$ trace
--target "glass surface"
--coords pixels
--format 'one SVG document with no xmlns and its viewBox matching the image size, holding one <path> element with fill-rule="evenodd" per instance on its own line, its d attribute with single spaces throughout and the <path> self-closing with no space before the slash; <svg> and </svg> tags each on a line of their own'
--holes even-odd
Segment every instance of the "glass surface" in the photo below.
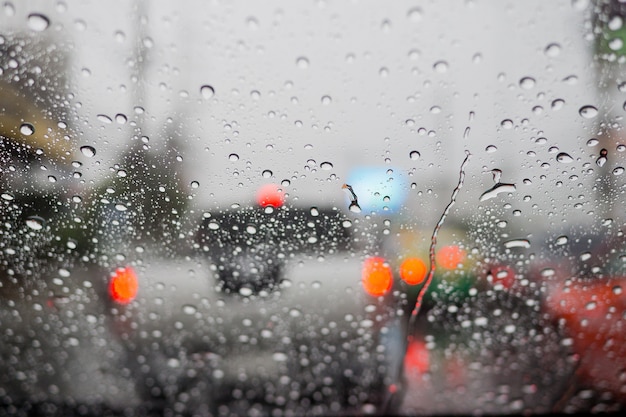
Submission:
<svg viewBox="0 0 626 417">
<path fill-rule="evenodd" d="M 625 189 L 626 6 L 617 0 L 511 1 L 234 1 L 2 1 L 0 12 L 0 415 L 173 415 L 251 416 L 618 412 L 626 405 L 626 295 Z"/>
</svg>

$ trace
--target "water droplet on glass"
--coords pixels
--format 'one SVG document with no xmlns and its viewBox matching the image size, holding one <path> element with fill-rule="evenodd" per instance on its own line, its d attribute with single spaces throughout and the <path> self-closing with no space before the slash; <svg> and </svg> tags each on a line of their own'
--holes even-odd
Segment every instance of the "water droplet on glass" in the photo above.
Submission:
<svg viewBox="0 0 626 417">
<path fill-rule="evenodd" d="M 617 167 L 612 171 L 613 175 L 618 176 L 623 174 L 625 169 L 624 168 L 620 166 L 621 167 Z"/>
<path fill-rule="evenodd" d="M 595 138 L 591 138 L 586 142 L 587 146 L 592 147 L 597 146 L 599 144 L 599 140 Z"/>
<path fill-rule="evenodd" d="M 494 145 L 491 145 L 487 146 L 486 149 L 485 149 L 487 153 L 493 153 L 497 151 L 497 147 Z"/>
<path fill-rule="evenodd" d="M 14 197 L 12 194 L 8 193 L 2 193 L 0 197 L 5 200 L 7 201 L 11 201 L 15 198 Z"/>
<path fill-rule="evenodd" d="M 257 230 L 257 228 L 253 225 L 247 225 L 246 228 L 246 232 L 250 234 L 256 234 Z"/>
<path fill-rule="evenodd" d="M 410 9 L 407 13 L 407 16 L 410 21 L 414 22 L 418 22 L 422 20 L 422 16 L 423 14 L 422 9 L 418 7 L 415 7 Z"/>
<path fill-rule="evenodd" d="M 624 43 L 622 39 L 618 37 L 611 39 L 608 43 L 609 48 L 614 51 L 618 51 L 623 48 Z"/>
<path fill-rule="evenodd" d="M 310 211 L 311 216 L 315 217 L 319 216 L 319 211 L 317 207 L 312 207 L 311 206 Z"/>
<path fill-rule="evenodd" d="M 516 187 L 514 184 L 498 183 L 488 190 L 483 193 L 479 198 L 479 201 L 485 201 L 494 198 L 501 193 L 511 193 L 516 191 Z"/>
<path fill-rule="evenodd" d="M 411 160 L 418 160 L 420 158 L 421 154 L 417 151 L 414 150 L 409 153 L 409 156 Z"/>
<path fill-rule="evenodd" d="M 200 89 L 201 96 L 205 99 L 209 99 L 213 97 L 215 93 L 215 91 L 213 87 L 209 85 L 202 85 Z"/>
<path fill-rule="evenodd" d="M 197 307 L 193 305 L 189 304 L 185 304 L 187 305 L 183 305 L 182 310 L 184 314 L 189 315 L 194 315 L 197 311 Z"/>
<path fill-rule="evenodd" d="M 229 158 L 230 161 L 238 161 L 239 159 L 239 155 L 234 153 L 232 154 L 230 154 L 228 158 Z"/>
<path fill-rule="evenodd" d="M 81 147 L 80 146 L 80 150 L 83 155 L 89 158 L 95 156 L 96 152 L 95 148 L 91 146 L 86 145 Z"/>
<path fill-rule="evenodd" d="M 569 75 L 563 79 L 563 83 L 564 82 L 569 85 L 573 85 L 577 84 L 578 80 L 578 77 L 575 75 Z"/>
<path fill-rule="evenodd" d="M 446 73 L 448 70 L 448 64 L 447 62 L 442 60 L 443 61 L 438 61 L 434 63 L 433 68 L 437 73 Z"/>
<path fill-rule="evenodd" d="M 190 185 L 192 189 L 196 189 L 199 188 L 199 182 L 197 181 L 192 181 L 190 184 Z"/>
<path fill-rule="evenodd" d="M 493 169 L 490 171 L 492 174 L 492 178 L 495 184 L 501 183 L 500 182 L 500 180 L 502 175 L 502 171 L 499 169 Z"/>
<path fill-rule="evenodd" d="M 126 205 L 119 203 L 115 205 L 115 209 L 118 211 L 122 212 L 127 211 L 127 209 Z"/>
<path fill-rule="evenodd" d="M 301 69 L 305 69 L 309 67 L 309 60 L 305 57 L 298 57 L 296 60 L 296 65 Z"/>
<path fill-rule="evenodd" d="M 582 117 L 587 119 L 591 119 L 597 116 L 598 112 L 597 108 L 594 108 L 596 107 L 589 105 L 585 105 L 587 106 L 584 106 L 579 109 L 579 113 Z"/>
<path fill-rule="evenodd" d="M 45 220 L 42 217 L 36 216 L 31 216 L 26 219 L 26 225 L 31 229 L 37 231 L 42 230 L 45 224 Z"/>
<path fill-rule="evenodd" d="M 209 222 L 208 227 L 211 230 L 218 230 L 220 227 L 219 223 L 215 222 Z"/>
<path fill-rule="evenodd" d="M 271 178 L 273 174 L 274 173 L 270 170 L 265 170 L 262 172 L 262 176 L 265 178 Z"/>
<path fill-rule="evenodd" d="M 55 176 L 51 175 L 48 176 L 48 180 L 50 183 L 54 183 L 58 181 L 57 180 Z"/>
<path fill-rule="evenodd" d="M 604 166 L 607 161 L 607 158 L 608 152 L 604 147 L 600 152 L 600 156 L 597 158 L 596 163 L 599 167 L 600 167 Z"/>
<path fill-rule="evenodd" d="M 557 155 L 556 160 L 561 163 L 570 163 L 574 161 L 572 157 L 568 154 L 564 152 L 562 152 Z"/>
<path fill-rule="evenodd" d="M 323 95 L 321 99 L 322 104 L 327 105 L 328 105 L 332 102 L 332 98 L 330 96 L 326 95 Z"/>
<path fill-rule="evenodd" d="M 509 119 L 505 119 L 501 121 L 501 126 L 505 129 L 511 129 L 513 126 L 513 121 Z"/>
<path fill-rule="evenodd" d="M 100 122 L 108 124 L 112 123 L 112 119 L 108 116 L 103 114 L 98 114 L 96 117 Z"/>
<path fill-rule="evenodd" d="M 505 249 L 506 248 L 530 248 L 531 246 L 530 241 L 526 239 L 514 239 L 504 242 Z"/>
<path fill-rule="evenodd" d="M 49 26 L 50 22 L 47 16 L 37 13 L 32 13 L 28 15 L 27 24 L 30 29 L 34 31 L 39 32 L 46 30 Z"/>
<path fill-rule="evenodd" d="M 34 126 L 32 124 L 28 123 L 22 123 L 20 127 L 20 133 L 25 136 L 29 136 L 33 134 L 34 134 L 35 130 Z"/>
<path fill-rule="evenodd" d="M 564 235 L 557 237 L 556 241 L 555 239 L 555 244 L 558 246 L 564 245 L 568 243 L 568 237 Z"/>
<path fill-rule="evenodd" d="M 259 100 L 261 96 L 261 93 L 257 90 L 252 90 L 250 93 L 252 99 L 255 100 Z"/>
<path fill-rule="evenodd" d="M 565 101 L 561 99 L 556 99 L 552 101 L 551 106 L 552 110 L 557 111 L 561 109 L 562 109 L 565 104 Z"/>
<path fill-rule="evenodd" d="M 546 47 L 544 51 L 545 55 L 549 57 L 555 57 L 559 55 L 561 50 L 561 46 L 557 43 L 551 43 L 546 46 Z"/>
<path fill-rule="evenodd" d="M 116 113 L 115 119 L 118 124 L 126 124 L 128 119 L 126 115 L 119 113 L 117 115 Z"/>
<path fill-rule="evenodd" d="M 333 164 L 329 162 L 323 162 L 320 164 L 320 168 L 323 170 L 329 170 L 333 169 Z"/>
<path fill-rule="evenodd" d="M 349 207 L 349 211 L 353 212 L 354 213 L 360 213 L 361 211 L 361 207 L 354 201 L 350 203 Z"/>
<path fill-rule="evenodd" d="M 519 84 L 521 88 L 528 90 L 534 87 L 536 82 L 534 81 L 536 80 L 530 77 L 525 77 L 521 79 L 520 78 Z"/>
</svg>

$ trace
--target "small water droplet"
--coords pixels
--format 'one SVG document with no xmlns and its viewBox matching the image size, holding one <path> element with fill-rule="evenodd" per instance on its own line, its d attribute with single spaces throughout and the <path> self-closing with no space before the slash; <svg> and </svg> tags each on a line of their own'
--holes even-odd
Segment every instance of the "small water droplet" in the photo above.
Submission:
<svg viewBox="0 0 626 417">
<path fill-rule="evenodd" d="M 568 237 L 564 235 L 557 237 L 556 241 L 555 239 L 555 244 L 558 246 L 564 245 L 568 243 Z"/>
<path fill-rule="evenodd" d="M 409 156 L 411 160 L 417 160 L 419 159 L 421 155 L 418 151 L 414 150 L 409 153 Z"/>
<path fill-rule="evenodd" d="M 549 57 L 555 57 L 559 55 L 561 50 L 561 46 L 557 43 L 551 43 L 546 46 L 546 47 L 544 51 L 545 55 Z"/>
<path fill-rule="evenodd" d="M 587 146 L 592 147 L 597 146 L 599 144 L 599 140 L 595 138 L 591 138 L 586 142 Z"/>
<path fill-rule="evenodd" d="M 192 181 L 190 184 L 190 185 L 192 189 L 196 189 L 199 188 L 199 182 L 197 181 Z"/>
<path fill-rule="evenodd" d="M 418 7 L 412 7 L 414 8 L 409 9 L 407 13 L 407 16 L 410 21 L 414 22 L 418 22 L 422 20 L 423 14 L 422 9 Z"/>
<path fill-rule="evenodd" d="M 598 112 L 597 108 L 593 106 L 589 105 L 585 105 L 587 106 L 584 106 L 579 109 L 579 113 L 582 117 L 587 119 L 591 119 L 597 116 Z"/>
<path fill-rule="evenodd" d="M 33 125 L 29 123 L 22 123 L 20 127 L 20 133 L 25 136 L 30 136 L 35 133 L 35 129 Z"/>
<path fill-rule="evenodd" d="M 96 117 L 100 122 L 108 124 L 112 123 L 112 119 L 108 116 L 103 114 L 98 114 Z"/>
<path fill-rule="evenodd" d="M 623 174 L 625 170 L 624 168 L 620 166 L 621 167 L 617 167 L 611 172 L 616 176 L 621 175 Z"/>
<path fill-rule="evenodd" d="M 349 207 L 349 211 L 353 212 L 354 213 L 359 213 L 362 211 L 360 206 L 355 202 L 354 201 L 350 203 Z"/>
<path fill-rule="evenodd" d="M 261 93 L 257 90 L 252 90 L 250 93 L 251 98 L 254 100 L 259 100 L 261 96 Z"/>
<path fill-rule="evenodd" d="M 486 149 L 485 149 L 487 153 L 493 153 L 497 151 L 497 147 L 494 145 L 491 145 L 487 146 Z"/>
<path fill-rule="evenodd" d="M 119 113 L 117 115 L 116 113 L 115 119 L 118 124 L 126 124 L 127 122 L 127 116 L 123 114 Z"/>
<path fill-rule="evenodd" d="M 202 85 L 200 89 L 200 92 L 203 99 L 209 99 L 213 97 L 215 93 L 215 92 L 214 88 L 210 85 Z"/>
<path fill-rule="evenodd" d="M 251 224 L 246 226 L 246 232 L 249 234 L 256 234 L 257 232 L 257 228 L 253 225 Z"/>
<path fill-rule="evenodd" d="M 265 178 L 271 178 L 273 176 L 273 172 L 270 170 L 265 170 L 262 172 L 262 176 Z"/>
<path fill-rule="evenodd" d="M 600 152 L 600 156 L 597 158 L 596 163 L 599 167 L 603 167 L 607 161 L 607 158 L 608 152 L 604 147 Z"/>
<path fill-rule="evenodd" d="M 516 191 L 516 187 L 514 184 L 498 183 L 486 191 L 479 197 L 479 201 L 485 201 L 494 198 L 501 193 L 511 193 Z"/>
<path fill-rule="evenodd" d="M 234 153 L 233 153 L 231 154 L 230 154 L 228 158 L 229 158 L 230 161 L 238 161 L 239 159 L 239 155 Z"/>
<path fill-rule="evenodd" d="M 209 222 L 208 227 L 211 230 L 218 230 L 220 227 L 219 223 L 212 221 L 213 222 Z"/>
<path fill-rule="evenodd" d="M 96 152 L 95 148 L 91 146 L 86 145 L 80 147 L 80 150 L 83 155 L 89 158 L 95 156 Z"/>
<path fill-rule="evenodd" d="M 309 67 L 309 60 L 305 57 L 301 56 L 303 57 L 298 57 L 296 60 L 296 64 L 298 68 L 303 69 L 305 69 Z"/>
<path fill-rule="evenodd" d="M 322 104 L 327 105 L 328 105 L 332 102 L 332 98 L 328 95 L 323 95 L 321 99 Z"/>
<path fill-rule="evenodd" d="M 50 26 L 50 21 L 47 16 L 37 13 L 32 13 L 28 15 L 27 22 L 28 27 L 32 30 L 36 32 L 40 32 L 45 30 Z"/>
<path fill-rule="evenodd" d="M 315 217 L 319 216 L 319 211 L 317 207 L 312 207 L 311 206 L 310 211 L 311 216 Z"/>
<path fill-rule="evenodd" d="M 557 155 L 556 160 L 561 163 L 570 163 L 574 161 L 572 157 L 568 154 L 564 152 L 562 152 Z"/>
<path fill-rule="evenodd" d="M 323 170 L 332 170 L 333 168 L 333 164 L 329 162 L 323 162 L 320 164 L 320 168 Z"/>
<path fill-rule="evenodd" d="M 11 194 L 6 192 L 1 194 L 1 198 L 7 201 L 12 201 L 14 198 L 15 197 Z"/>
<path fill-rule="evenodd" d="M 127 211 L 127 209 L 126 205 L 122 204 L 123 203 L 119 203 L 115 205 L 115 209 L 118 211 L 122 212 Z"/>
<path fill-rule="evenodd" d="M 189 315 L 194 315 L 197 311 L 197 307 L 193 305 L 190 304 L 186 304 L 182 306 L 182 310 L 184 314 Z"/>
<path fill-rule="evenodd" d="M 42 230 L 45 224 L 45 220 L 42 217 L 36 216 L 31 216 L 26 219 L 26 225 L 31 229 L 37 231 Z"/>
<path fill-rule="evenodd" d="M 505 129 L 509 129 L 513 128 L 513 121 L 509 119 L 505 119 L 501 121 L 501 126 Z"/>
<path fill-rule="evenodd" d="M 534 78 L 529 77 L 525 77 L 521 79 L 520 79 L 519 83 L 520 87 L 527 90 L 532 89 L 535 85 L 536 82 Z"/>
<path fill-rule="evenodd" d="M 441 60 L 434 63 L 433 68 L 437 73 L 446 73 L 448 70 L 448 63 L 445 61 Z"/>
<path fill-rule="evenodd" d="M 563 108 L 564 104 L 565 106 L 565 101 L 562 99 L 556 99 L 552 101 L 551 106 L 552 110 L 557 111 Z"/>
</svg>

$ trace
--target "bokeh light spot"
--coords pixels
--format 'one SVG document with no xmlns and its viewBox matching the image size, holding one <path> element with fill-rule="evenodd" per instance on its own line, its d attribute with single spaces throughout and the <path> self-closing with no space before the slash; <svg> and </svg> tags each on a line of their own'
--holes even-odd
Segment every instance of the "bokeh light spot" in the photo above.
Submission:
<svg viewBox="0 0 626 417">
<path fill-rule="evenodd" d="M 465 260 L 466 256 L 466 251 L 455 245 L 442 246 L 437 253 L 436 257 L 436 261 L 437 265 L 445 269 L 455 269 Z"/>
<path fill-rule="evenodd" d="M 427 268 L 425 264 L 421 259 L 412 257 L 404 260 L 400 267 L 400 276 L 407 284 L 411 285 L 415 285 L 419 284 L 423 282 L 426 276 Z"/>
<path fill-rule="evenodd" d="M 280 186 L 276 184 L 266 184 L 259 189 L 257 193 L 256 198 L 257 203 L 262 207 L 273 206 L 271 207 L 278 208 L 284 204 L 285 198 L 284 192 Z"/>
<path fill-rule="evenodd" d="M 377 297 L 383 295 L 388 292 L 391 288 L 393 280 L 393 275 L 390 267 L 382 257 L 369 257 L 364 262 L 362 272 L 362 282 L 365 290 L 369 295 Z"/>
<path fill-rule="evenodd" d="M 128 304 L 135 298 L 138 290 L 138 280 L 134 271 L 130 266 L 125 268 L 118 268 L 113 275 L 109 287 L 109 293 L 112 299 L 117 302 L 123 304 Z"/>
</svg>

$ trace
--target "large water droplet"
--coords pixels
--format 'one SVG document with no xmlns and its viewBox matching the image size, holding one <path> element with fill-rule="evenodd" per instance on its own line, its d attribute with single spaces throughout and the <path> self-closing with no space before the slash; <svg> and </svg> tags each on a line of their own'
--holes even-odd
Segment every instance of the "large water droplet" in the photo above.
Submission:
<svg viewBox="0 0 626 417">
<path fill-rule="evenodd" d="M 519 82 L 520 87 L 527 90 L 533 88 L 535 85 L 535 79 L 534 79 L 530 77 L 523 77 Z"/>
<path fill-rule="evenodd" d="M 600 167 L 604 166 L 607 161 L 607 157 L 608 153 L 607 149 L 603 148 L 600 152 L 600 156 L 597 158 L 596 163 L 599 167 Z"/>
<path fill-rule="evenodd" d="M 349 207 L 349 211 L 353 212 L 354 213 L 359 213 L 362 211 L 360 206 L 355 202 L 354 201 L 350 203 Z"/>
<path fill-rule="evenodd" d="M 480 196 L 479 201 L 485 201 L 494 198 L 501 193 L 510 193 L 516 191 L 516 187 L 514 184 L 498 183 L 488 190 L 486 191 Z"/>
<path fill-rule="evenodd" d="M 422 9 L 418 7 L 415 7 L 410 9 L 407 13 L 407 16 L 410 21 L 414 22 L 418 22 L 422 20 L 422 16 L 423 14 Z"/>
<path fill-rule="evenodd" d="M 514 248 L 518 247 L 523 248 L 530 248 L 531 246 L 530 241 L 526 239 L 515 239 L 504 242 L 505 249 L 506 248 Z"/>
<path fill-rule="evenodd" d="M 103 114 L 98 114 L 96 117 L 98 121 L 108 124 L 112 123 L 112 119 L 108 116 Z"/>
<path fill-rule="evenodd" d="M 44 225 L 45 225 L 45 221 L 42 217 L 36 216 L 31 216 L 26 219 L 26 224 L 30 229 L 38 231 L 42 229 L 43 229 Z"/>
<path fill-rule="evenodd" d="M 83 155 L 89 158 L 95 156 L 96 152 L 95 148 L 91 146 L 86 145 L 81 147 L 80 146 L 80 151 L 81 151 Z"/>
<path fill-rule="evenodd" d="M 501 126 L 505 129 L 511 129 L 513 126 L 513 121 L 509 119 L 505 119 L 501 121 Z"/>
<path fill-rule="evenodd" d="M 409 156 L 411 160 L 418 160 L 420 157 L 421 156 L 419 152 L 414 150 L 409 153 Z"/>
<path fill-rule="evenodd" d="M 193 305 L 189 304 L 187 304 L 182 306 L 182 310 L 184 314 L 189 315 L 194 315 L 197 311 L 197 307 Z"/>
<path fill-rule="evenodd" d="M 309 62 L 308 58 L 304 57 L 298 57 L 296 60 L 296 65 L 301 69 L 305 69 L 309 67 Z"/>
<path fill-rule="evenodd" d="M 579 109 L 579 113 L 582 117 L 587 119 L 591 119 L 597 116 L 598 112 L 597 108 L 594 108 L 596 107 L 589 105 L 585 105 L 587 106 L 584 106 Z"/>
<path fill-rule="evenodd" d="M 321 100 L 322 104 L 327 105 L 328 105 L 332 102 L 332 98 L 328 95 L 326 95 L 321 98 Z"/>
<path fill-rule="evenodd" d="M 557 111 L 563 108 L 564 104 L 565 106 L 565 101 L 562 99 L 556 99 L 552 101 L 551 106 L 552 110 Z"/>
<path fill-rule="evenodd" d="M 239 159 L 239 155 L 234 153 L 233 153 L 231 154 L 230 154 L 228 158 L 229 158 L 230 161 L 238 161 Z"/>
<path fill-rule="evenodd" d="M 437 73 L 446 73 L 448 70 L 449 65 L 448 64 L 446 61 L 441 60 L 434 63 L 433 68 Z"/>
<path fill-rule="evenodd" d="M 617 167 L 612 171 L 613 175 L 618 176 L 623 174 L 625 170 L 624 168 L 620 166 L 621 167 Z"/>
<path fill-rule="evenodd" d="M 215 91 L 213 87 L 209 85 L 202 85 L 200 89 L 200 92 L 203 98 L 205 99 L 209 99 L 213 97 L 215 93 Z"/>
<path fill-rule="evenodd" d="M 558 246 L 564 245 L 568 243 L 568 237 L 564 235 L 557 237 L 556 241 L 555 239 L 555 244 Z"/>
<path fill-rule="evenodd" d="M 35 130 L 34 126 L 32 124 L 28 123 L 22 123 L 20 127 L 20 133 L 25 136 L 29 136 L 33 134 L 34 134 Z"/>
<path fill-rule="evenodd" d="M 544 51 L 545 55 L 549 57 L 555 57 L 559 55 L 561 50 L 561 46 L 557 43 L 551 43 L 546 46 L 546 47 Z"/>
<path fill-rule="evenodd" d="M 37 13 L 32 13 L 28 15 L 27 24 L 30 29 L 34 31 L 39 32 L 46 30 L 49 26 L 50 22 L 47 16 Z"/>
<path fill-rule="evenodd" d="M 271 178 L 273 174 L 274 173 L 270 170 L 265 170 L 262 172 L 262 176 L 265 178 Z"/>
<path fill-rule="evenodd" d="M 253 224 L 252 226 L 251 224 L 246 226 L 246 232 L 250 234 L 255 234 L 257 233 L 257 229 Z"/>
<path fill-rule="evenodd" d="M 561 163 L 570 163 L 574 161 L 572 157 L 568 154 L 564 152 L 562 152 L 557 155 L 556 160 Z"/>
<path fill-rule="evenodd" d="M 329 162 L 323 162 L 320 164 L 320 168 L 323 170 L 332 170 L 333 168 L 333 164 Z"/>
</svg>

